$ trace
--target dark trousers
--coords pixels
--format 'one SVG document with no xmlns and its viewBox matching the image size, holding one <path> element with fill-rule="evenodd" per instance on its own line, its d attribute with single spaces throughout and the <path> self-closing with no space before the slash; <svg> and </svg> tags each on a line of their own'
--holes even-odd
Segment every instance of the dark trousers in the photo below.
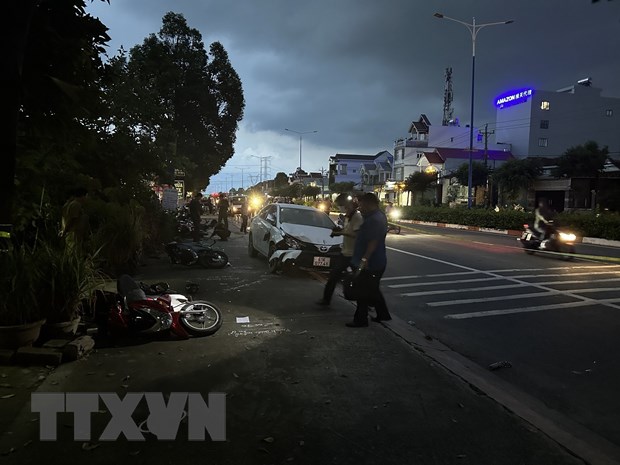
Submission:
<svg viewBox="0 0 620 465">
<path fill-rule="evenodd" d="M 194 242 L 199 242 L 201 237 L 201 220 L 199 219 L 192 219 L 193 225 L 193 229 L 192 233 Z"/>
<path fill-rule="evenodd" d="M 352 257 L 348 257 L 343 255 L 339 255 L 339 256 L 332 259 L 335 260 L 334 265 L 330 271 L 329 277 L 324 289 L 323 298 L 323 302 L 330 302 L 336 286 L 339 281 L 349 265 Z"/>
<path fill-rule="evenodd" d="M 241 224 L 240 231 L 244 233 L 247 231 L 248 217 L 248 215 L 243 215 L 242 213 L 241 218 Z"/>
<path fill-rule="evenodd" d="M 378 271 L 363 270 L 358 278 L 358 284 L 361 291 L 357 301 L 357 307 L 354 316 L 354 321 L 365 325 L 368 321 L 368 310 L 369 306 L 374 306 L 377 318 L 383 320 L 391 318 L 387 305 L 380 289 L 380 281 L 385 269 Z"/>
<path fill-rule="evenodd" d="M 229 229 L 228 216 L 228 214 L 229 213 L 220 211 L 218 217 L 218 223 L 222 223 L 227 228 L 225 229 Z"/>
</svg>

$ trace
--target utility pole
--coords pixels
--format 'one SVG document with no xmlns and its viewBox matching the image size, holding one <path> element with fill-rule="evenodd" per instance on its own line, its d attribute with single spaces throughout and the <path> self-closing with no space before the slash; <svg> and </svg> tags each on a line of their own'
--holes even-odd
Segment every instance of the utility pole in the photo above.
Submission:
<svg viewBox="0 0 620 465">
<path fill-rule="evenodd" d="M 484 161 L 485 167 L 487 167 L 488 159 L 488 141 L 489 135 L 491 135 L 495 134 L 495 130 L 488 131 L 488 122 L 487 124 L 486 122 L 484 131 L 480 131 L 480 134 L 482 134 L 484 138 Z"/>
<path fill-rule="evenodd" d="M 322 166 L 320 171 L 322 176 L 321 181 L 322 188 L 321 191 L 321 196 L 324 197 L 325 191 L 324 193 L 325 188 L 324 181 L 325 175 L 325 171 L 326 171 Z"/>
<path fill-rule="evenodd" d="M 485 197 L 485 206 L 488 207 L 492 204 L 492 193 L 491 191 L 492 187 L 489 181 L 488 170 L 488 139 L 489 135 L 495 134 L 495 130 L 489 131 L 488 128 L 488 122 L 485 126 L 484 132 L 481 132 L 484 138 L 484 165 L 487 170 L 486 174 Z"/>
</svg>

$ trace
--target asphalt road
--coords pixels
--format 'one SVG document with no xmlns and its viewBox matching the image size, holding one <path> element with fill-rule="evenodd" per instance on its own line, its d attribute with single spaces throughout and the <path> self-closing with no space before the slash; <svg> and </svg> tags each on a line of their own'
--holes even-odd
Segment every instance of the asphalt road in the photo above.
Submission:
<svg viewBox="0 0 620 465">
<path fill-rule="evenodd" d="M 589 257 L 567 261 L 552 255 L 525 255 L 514 237 L 484 233 L 418 226 L 404 229 L 402 235 L 388 235 L 388 269 L 381 283 L 391 312 L 483 367 L 498 361 L 508 361 L 513 366 L 495 371 L 496 375 L 615 444 L 620 444 L 620 405 L 616 397 L 620 387 L 620 287 L 620 261 L 592 261 L 593 256 L 618 257 L 620 251 L 612 248 L 584 245 L 577 245 L 577 254 Z"/>
</svg>

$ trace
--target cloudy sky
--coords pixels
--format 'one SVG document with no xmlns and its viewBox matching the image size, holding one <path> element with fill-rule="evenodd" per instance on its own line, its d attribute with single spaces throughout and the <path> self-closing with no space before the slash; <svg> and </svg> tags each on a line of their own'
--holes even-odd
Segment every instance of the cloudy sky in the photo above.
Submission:
<svg viewBox="0 0 620 465">
<path fill-rule="evenodd" d="M 405 136 L 411 122 L 425 112 L 433 125 L 441 125 L 445 68 L 453 67 L 454 112 L 464 129 L 469 122 L 471 78 L 471 35 L 464 25 L 432 16 L 436 12 L 470 23 L 474 17 L 478 24 L 514 19 L 513 24 L 483 28 L 476 39 L 476 128 L 495 121 L 494 97 L 511 89 L 527 87 L 553 91 L 589 76 L 605 96 L 620 97 L 620 0 L 593 3 L 589 0 L 292 0 L 112 0 L 109 4 L 95 0 L 87 9 L 110 29 L 109 55 L 114 56 L 122 45 L 126 50 L 140 43 L 151 33 L 159 32 L 163 15 L 170 10 L 184 15 L 190 27 L 200 30 L 206 47 L 213 41 L 221 41 L 242 81 L 246 102 L 245 116 L 240 125 L 234 156 L 211 181 L 208 192 L 240 186 L 247 187 L 258 180 L 262 166 L 267 168 L 269 180 L 280 170 L 291 174 L 299 165 L 299 136 L 285 128 L 300 132 L 318 132 L 302 135 L 302 168 L 307 171 L 327 170 L 329 157 L 337 153 L 374 154 L 383 150 L 393 151 L 394 139 Z"/>
</svg>

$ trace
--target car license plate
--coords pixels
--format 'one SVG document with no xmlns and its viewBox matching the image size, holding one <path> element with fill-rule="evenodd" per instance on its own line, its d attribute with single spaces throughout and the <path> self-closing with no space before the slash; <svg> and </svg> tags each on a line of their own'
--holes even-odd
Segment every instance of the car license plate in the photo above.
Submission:
<svg viewBox="0 0 620 465">
<path fill-rule="evenodd" d="M 314 256 L 313 264 L 314 266 L 321 267 L 329 267 L 330 265 L 330 257 L 326 257 L 319 256 L 315 257 Z"/>
</svg>

